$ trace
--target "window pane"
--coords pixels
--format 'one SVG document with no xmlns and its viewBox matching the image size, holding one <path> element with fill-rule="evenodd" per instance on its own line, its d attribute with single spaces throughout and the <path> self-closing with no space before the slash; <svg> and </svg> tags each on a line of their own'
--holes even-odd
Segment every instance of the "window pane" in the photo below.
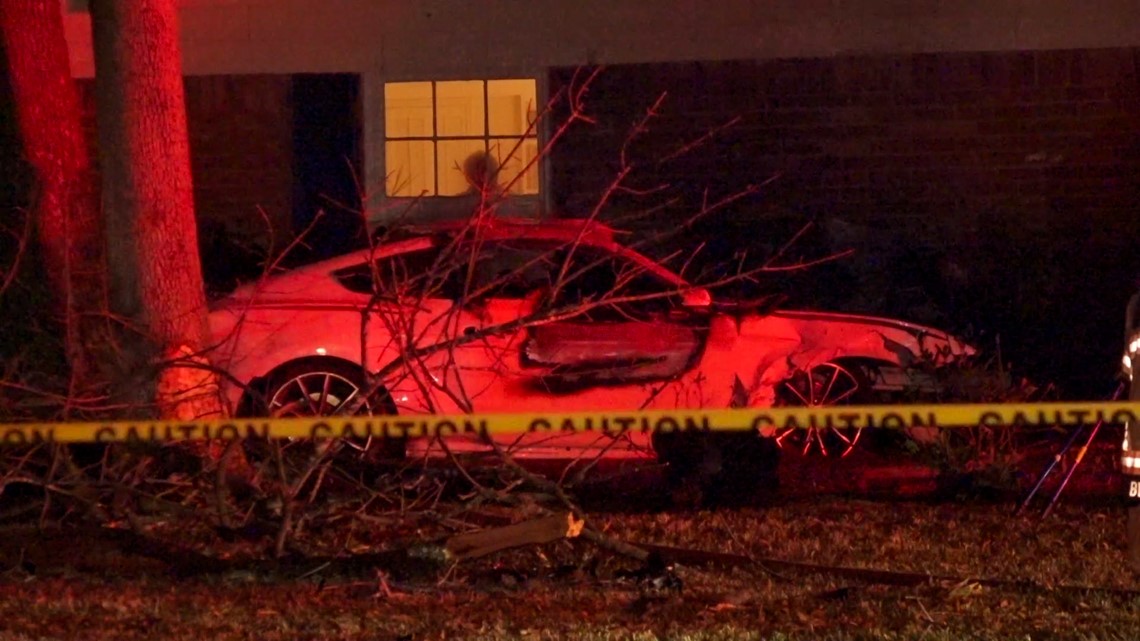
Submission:
<svg viewBox="0 0 1140 641">
<path fill-rule="evenodd" d="M 484 108 L 483 81 L 452 81 L 436 83 L 437 136 L 482 136 L 484 132 Z"/>
<path fill-rule="evenodd" d="M 539 287 L 549 285 L 551 278 L 552 261 L 554 249 L 549 246 L 539 246 L 520 241 L 504 241 L 483 245 L 476 261 L 471 288 L 467 293 L 473 296 L 477 294 L 484 298 L 522 299 Z M 465 248 L 459 253 L 463 258 L 461 269 L 457 270 L 466 278 L 469 250 Z"/>
<path fill-rule="evenodd" d="M 418 296 L 432 293 L 438 285 L 439 278 L 428 277 L 439 255 L 439 249 L 435 247 L 392 255 L 378 259 L 373 264 L 363 263 L 340 269 L 332 274 L 347 289 L 356 293 L 369 294 L 377 293 L 386 297 L 405 296 Z"/>
<path fill-rule="evenodd" d="M 364 294 L 373 294 L 373 280 L 371 270 L 367 263 L 361 264 L 339 270 L 334 273 L 334 277 L 347 289 L 355 293 Z"/>
<path fill-rule="evenodd" d="M 572 253 L 566 279 L 555 303 L 559 305 L 577 304 L 583 301 L 602 301 L 609 299 L 652 297 L 603 305 L 587 313 L 586 317 L 595 320 L 638 320 L 650 318 L 655 314 L 666 312 L 680 304 L 673 285 L 626 259 L 594 247 L 579 247 Z"/>
<path fill-rule="evenodd" d="M 385 83 L 385 134 L 387 138 L 428 137 L 433 136 L 432 123 L 432 94 L 430 82 L 409 82 L 405 83 Z"/>
<path fill-rule="evenodd" d="M 412 197 L 435 194 L 434 181 L 434 158 L 433 143 L 429 141 L 396 141 L 388 140 L 385 146 L 386 174 L 386 193 L 390 196 L 399 196 Z"/>
<path fill-rule="evenodd" d="M 505 188 L 509 186 L 511 194 L 539 194 L 539 186 L 538 163 L 531 163 L 538 154 L 537 138 L 525 138 L 520 145 L 517 139 L 495 139 L 490 142 L 490 153 L 498 161 L 501 168 L 499 183 Z M 530 165 L 523 176 L 517 180 L 518 175 L 526 166 Z"/>
<path fill-rule="evenodd" d="M 441 140 L 438 144 L 438 163 L 439 189 L 438 195 L 445 196 L 459 195 L 467 192 L 470 186 L 464 171 L 465 164 L 472 155 L 484 153 L 485 143 L 481 138 L 477 140 Z"/>
<path fill-rule="evenodd" d="M 511 183 L 512 194 L 539 194 L 539 174 L 537 164 L 522 172 L 538 154 L 538 142 L 531 127 L 535 120 L 537 82 L 533 79 L 484 80 L 385 83 L 386 193 L 391 196 L 409 197 L 462 195 L 472 187 L 463 167 L 474 153 L 488 149 L 499 187 Z"/>
<path fill-rule="evenodd" d="M 536 110 L 536 81 L 532 79 L 518 79 L 516 80 L 493 80 L 487 82 L 489 118 L 489 134 L 493 136 L 520 136 L 527 133 L 529 125 L 534 121 Z"/>
<path fill-rule="evenodd" d="M 384 294 L 405 297 L 447 298 L 445 275 L 439 267 L 440 248 L 432 248 L 399 254 L 379 259 L 376 263 L 376 276 L 379 280 L 379 291 Z"/>
</svg>

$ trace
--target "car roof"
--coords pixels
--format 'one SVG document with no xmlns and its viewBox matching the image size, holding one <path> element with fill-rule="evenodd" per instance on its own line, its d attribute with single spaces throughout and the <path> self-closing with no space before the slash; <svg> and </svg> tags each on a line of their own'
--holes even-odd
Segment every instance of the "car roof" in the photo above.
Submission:
<svg viewBox="0 0 1140 641">
<path fill-rule="evenodd" d="M 297 267 L 270 277 L 269 281 L 323 279 L 341 269 L 353 267 L 377 258 L 436 246 L 467 230 L 473 230 L 481 240 L 543 240 L 561 243 L 573 243 L 600 248 L 628 258 L 653 273 L 679 286 L 688 286 L 682 277 L 640 253 L 617 242 L 614 237 L 621 232 L 595 220 L 566 218 L 542 220 L 502 217 L 488 217 L 475 223 L 471 219 L 401 225 L 390 230 L 379 228 L 372 233 L 375 246 L 356 250 L 317 262 Z M 254 282 L 236 289 L 230 296 L 252 294 Z"/>
<path fill-rule="evenodd" d="M 594 219 L 570 218 L 541 219 L 487 216 L 477 220 L 465 219 L 417 225 L 404 226 L 393 232 L 389 232 L 388 236 L 417 238 L 443 235 L 449 237 L 470 229 L 476 230 L 482 240 L 510 240 L 514 239 L 541 240 L 596 247 L 603 249 L 633 261 L 646 270 L 680 287 L 689 287 L 685 279 L 664 266 L 616 240 L 616 236 L 622 233 Z"/>
<path fill-rule="evenodd" d="M 367 260 L 433 246 L 467 230 L 477 231 L 481 240 L 533 239 L 568 243 L 579 242 L 584 245 L 595 246 L 622 252 L 631 251 L 615 241 L 616 231 L 603 223 L 587 219 L 565 219 L 539 220 L 519 218 L 490 218 L 474 224 L 469 220 L 462 220 L 404 224 L 390 230 L 379 226 L 372 234 L 374 246 L 355 250 L 316 262 L 290 269 L 286 273 L 327 272 L 354 265 Z"/>
<path fill-rule="evenodd" d="M 568 218 L 544 219 L 488 216 L 478 220 L 466 219 L 406 224 L 389 230 L 382 226 L 373 231 L 373 239 L 398 240 L 411 237 L 440 234 L 449 236 L 469 230 L 476 230 L 486 238 L 529 238 L 558 240 L 570 242 L 577 240 L 593 245 L 606 245 L 614 243 L 618 231 L 594 219 Z"/>
</svg>

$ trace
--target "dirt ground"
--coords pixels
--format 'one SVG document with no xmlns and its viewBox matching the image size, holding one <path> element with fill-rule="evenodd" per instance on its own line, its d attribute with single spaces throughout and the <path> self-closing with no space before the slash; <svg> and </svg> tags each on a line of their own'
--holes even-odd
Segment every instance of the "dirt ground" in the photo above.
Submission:
<svg viewBox="0 0 1140 641">
<path fill-rule="evenodd" d="M 653 546 L 672 567 L 638 563 L 580 538 L 512 551 L 432 571 L 408 570 L 377 562 L 385 544 L 338 541 L 336 558 L 318 555 L 266 563 L 263 543 L 204 541 L 172 519 L 156 519 L 145 524 L 154 540 L 188 544 L 186 554 L 202 554 L 220 563 L 191 573 L 168 548 L 157 555 L 124 529 L 75 525 L 41 528 L 10 522 L 0 532 L 0 639 L 640 639 L 1140 639 L 1140 579 L 1124 566 L 1124 509 L 1117 496 L 1111 445 L 1107 437 L 1076 474 L 1050 517 L 1040 517 L 1060 473 L 1028 511 L 1015 516 L 1018 499 L 1039 472 L 1041 460 L 1027 461 L 1010 486 L 983 478 L 947 478 L 917 464 L 878 465 L 854 457 L 827 466 L 789 456 L 781 470 L 780 491 L 714 508 L 662 508 L 643 493 L 609 490 L 609 500 L 586 499 L 587 523 L 616 540 Z M 719 553 L 714 559 L 691 554 L 695 550 Z"/>
</svg>

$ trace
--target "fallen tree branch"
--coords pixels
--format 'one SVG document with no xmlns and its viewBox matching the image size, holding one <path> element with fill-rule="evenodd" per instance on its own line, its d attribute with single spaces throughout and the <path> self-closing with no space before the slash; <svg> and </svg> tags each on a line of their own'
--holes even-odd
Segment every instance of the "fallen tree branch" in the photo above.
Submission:
<svg viewBox="0 0 1140 641">
<path fill-rule="evenodd" d="M 1028 579 L 1006 579 L 885 570 L 881 569 L 826 565 L 766 558 L 753 558 L 738 554 L 647 544 L 635 544 L 647 554 L 658 554 L 669 562 L 697 567 L 776 569 L 781 571 L 801 574 L 824 574 L 875 584 L 908 587 L 930 584 L 945 584 L 958 585 L 969 583 L 984 587 L 1015 589 L 1050 592 L 1057 591 L 1095 592 L 1129 597 L 1140 596 L 1140 589 L 1070 584 L 1048 584 Z"/>
<path fill-rule="evenodd" d="M 650 556 L 649 550 L 644 546 L 630 544 L 605 534 L 593 528 L 584 528 L 581 537 L 602 548 L 614 553 L 624 556 L 632 558 L 638 561 L 644 562 L 648 560 Z"/>
<path fill-rule="evenodd" d="M 570 512 L 563 512 L 506 526 L 463 533 L 448 538 L 443 546 L 449 559 L 453 561 L 462 561 L 486 556 L 505 549 L 527 545 L 543 544 L 567 538 L 574 538 L 583 532 L 584 522 Z"/>
<path fill-rule="evenodd" d="M 533 473 L 521 465 L 495 442 L 491 440 L 491 444 L 502 462 L 530 484 L 553 495 L 575 516 L 584 522 L 585 515 L 560 484 Z M 638 546 L 626 543 L 618 539 L 609 536 L 591 527 L 582 527 L 581 532 L 581 537 L 602 548 L 615 553 L 632 558 L 641 562 L 646 562 L 650 555 L 646 550 Z"/>
</svg>

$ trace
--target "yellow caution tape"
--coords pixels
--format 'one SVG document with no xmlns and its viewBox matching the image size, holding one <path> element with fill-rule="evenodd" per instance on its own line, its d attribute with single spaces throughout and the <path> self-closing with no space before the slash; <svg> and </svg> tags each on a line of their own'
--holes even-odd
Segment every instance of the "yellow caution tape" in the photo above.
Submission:
<svg viewBox="0 0 1140 641">
<path fill-rule="evenodd" d="M 1120 424 L 1140 417 L 1140 402 L 1059 402 L 1049 403 L 885 405 L 818 408 L 790 407 L 743 409 L 612 411 L 561 413 L 525 413 L 346 417 L 215 419 L 186 422 L 146 421 L 27 423 L 0 424 L 0 445 L 22 445 L 46 442 L 68 443 L 87 442 L 160 442 L 181 440 L 255 438 L 303 438 L 428 437 L 432 436 L 572 432 L 587 431 L 597 433 L 692 431 L 766 431 L 791 428 L 840 429 L 987 426 L 1040 426 L 1088 424 L 1103 421 L 1110 424 Z"/>
</svg>

